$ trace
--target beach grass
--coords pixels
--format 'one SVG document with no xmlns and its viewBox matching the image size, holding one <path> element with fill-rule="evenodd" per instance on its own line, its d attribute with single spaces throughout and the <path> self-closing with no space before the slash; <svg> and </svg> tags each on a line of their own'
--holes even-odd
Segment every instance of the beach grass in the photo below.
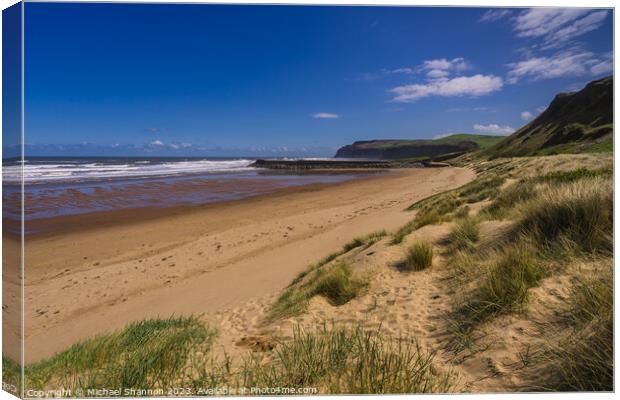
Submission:
<svg viewBox="0 0 620 400">
<path fill-rule="evenodd" d="M 576 182 L 582 180 L 587 181 L 596 177 L 609 178 L 613 175 L 611 168 L 604 168 L 590 169 L 581 167 L 575 169 L 558 171 L 554 171 L 533 177 L 522 178 L 502 190 L 494 199 L 492 203 L 483 210 L 483 214 L 488 219 L 501 219 L 509 217 L 515 218 L 517 216 L 508 214 L 515 210 L 515 206 L 525 202 L 536 196 L 538 192 L 550 186 L 559 186 L 563 184 Z"/>
<path fill-rule="evenodd" d="M 399 269 L 409 272 L 414 271 L 420 271 L 432 267 L 433 257 L 433 248 L 431 244 L 427 242 L 418 242 L 411 245 L 407 250 L 405 260 L 400 265 Z"/>
<path fill-rule="evenodd" d="M 25 388 L 60 387 L 74 391 L 78 390 L 109 388 L 119 388 L 144 390 L 174 386 L 182 377 L 184 370 L 188 365 L 190 354 L 197 352 L 209 352 L 216 334 L 197 319 L 193 317 L 171 317 L 167 319 L 150 319 L 134 323 L 122 330 L 92 338 L 75 344 L 66 350 L 48 359 L 26 366 L 25 371 Z"/>
<path fill-rule="evenodd" d="M 380 230 L 364 236 L 355 238 L 351 241 L 345 244 L 341 249 L 326 256 L 316 263 L 311 265 L 307 268 L 299 273 L 293 280 L 289 286 L 293 286 L 303 280 L 310 272 L 314 271 L 331 262 L 337 258 L 357 248 L 361 248 L 365 249 L 371 246 L 389 234 L 384 230 Z"/>
<path fill-rule="evenodd" d="M 469 211 L 466 205 L 484 200 L 495 198 L 500 191 L 500 187 L 506 179 L 503 175 L 491 173 L 487 173 L 484 177 L 480 177 L 458 188 L 444 192 L 439 193 L 416 202 L 409 206 L 406 211 L 417 211 L 415 218 L 397 230 L 392 236 L 391 245 L 401 244 L 405 237 L 414 231 L 424 226 L 437 224 L 461 217 Z"/>
<path fill-rule="evenodd" d="M 613 319 L 613 276 L 611 268 L 607 268 L 592 277 L 579 279 L 573 284 L 568 300 L 568 307 L 564 314 L 565 318 L 569 320 L 574 330 L 572 334 L 557 343 L 548 345 L 546 357 L 553 367 L 547 370 L 551 372 L 546 378 L 545 390 L 564 391 L 613 391 L 614 372 Z M 614 264 L 609 260 L 609 267 Z"/>
<path fill-rule="evenodd" d="M 529 289 L 537 285 L 548 273 L 546 265 L 533 256 L 532 248 L 520 244 L 506 247 L 493 257 L 488 265 L 478 264 L 486 270 L 478 276 L 480 282 L 448 319 L 454 337 L 450 347 L 458 349 L 462 348 L 464 343 L 469 343 L 474 332 L 480 325 L 499 315 L 521 310 L 528 297 Z"/>
<path fill-rule="evenodd" d="M 272 307 L 266 320 L 273 320 L 298 315 L 306 311 L 311 298 L 318 295 L 323 296 L 333 305 L 342 305 L 358 295 L 368 284 L 367 279 L 359 277 L 353 277 L 351 266 L 342 262 L 331 265 L 337 258 L 358 248 L 366 249 L 388 235 L 385 230 L 380 230 L 364 236 L 355 238 L 346 244 L 339 250 L 330 254 L 298 274 L 287 288 L 278 298 Z"/>
<path fill-rule="evenodd" d="M 447 320 L 452 340 L 447 346 L 457 351 L 475 346 L 475 335 L 498 316 L 526 311 L 532 290 L 555 272 L 558 265 L 600 263 L 603 267 L 592 272 L 576 274 L 566 297 L 566 308 L 557 311 L 558 321 L 544 321 L 544 328 L 554 334 L 533 359 L 542 372 L 536 378 L 535 390 L 584 391 L 613 390 L 613 273 L 611 260 L 613 245 L 613 189 L 609 169 L 578 168 L 525 177 L 517 176 L 514 182 L 504 187 L 505 176 L 490 173 L 458 189 L 438 194 L 415 204 L 416 217 L 392 236 L 391 243 L 401 243 L 408 234 L 425 225 L 454 221 L 447 243 L 448 266 L 456 284 L 456 306 Z M 81 342 L 50 358 L 26 367 L 26 387 L 37 388 L 53 387 L 76 388 L 121 387 L 144 389 L 174 387 L 213 388 L 227 385 L 241 387 L 312 387 L 325 394 L 442 393 L 452 391 L 454 379 L 451 373 L 438 370 L 434 353 L 422 348 L 415 339 L 389 336 L 378 330 L 367 331 L 361 327 L 324 327 L 311 331 L 295 328 L 292 338 L 279 342 L 269 354 L 248 352 L 238 365 L 227 358 L 214 360 L 211 355 L 216 332 L 192 316 L 137 322 L 122 330 Z M 320 296 L 333 306 L 341 306 L 364 294 L 371 282 L 343 254 L 368 248 L 387 236 L 384 230 L 355 239 L 302 272 L 282 293 L 268 312 L 266 322 L 297 316 L 308 310 L 312 298 Z M 420 272 L 433 264 L 433 245 L 420 240 L 407 249 L 403 270 Z M 483 243 L 480 233 L 480 220 L 510 219 L 510 226 L 491 243 Z M 491 204 L 475 217 L 470 216 L 468 204 L 490 199 Z M 3 357 L 6 378 L 13 379 L 20 366 Z"/>
<path fill-rule="evenodd" d="M 456 283 L 464 295 L 449 321 L 453 335 L 452 348 L 459 349 L 471 345 L 473 333 L 482 325 L 498 315 L 524 310 L 531 288 L 536 286 L 559 267 L 579 261 L 588 262 L 610 256 L 613 245 L 612 237 L 613 229 L 612 213 L 613 201 L 612 185 L 608 168 L 595 170 L 579 168 L 570 170 L 550 172 L 539 176 L 522 178 L 502 189 L 487 209 L 483 211 L 481 218 L 488 219 L 508 217 L 513 220 L 512 226 L 490 246 L 476 248 L 475 241 L 465 240 L 464 226 L 455 225 L 448 243 L 467 243 L 455 247 L 449 262 Z M 590 284 L 590 291 L 586 284 L 572 291 L 573 307 L 566 313 L 575 321 L 582 312 L 590 316 L 597 314 L 589 308 L 600 310 L 601 299 L 606 294 L 601 285 Z M 587 346 L 601 347 L 601 343 L 595 343 L 599 336 L 588 336 L 593 342 Z M 572 347 L 567 344 L 563 345 L 563 349 L 572 348 L 576 355 L 579 351 L 574 342 Z M 556 347 L 556 360 L 569 357 L 568 353 L 559 354 Z M 578 375 L 574 368 L 564 375 Z M 585 346 L 588 341 L 582 339 L 580 346 Z M 603 354 L 596 349 L 591 349 L 596 354 Z M 567 360 L 565 365 L 570 366 L 573 361 Z M 590 320 L 601 321 L 600 316 Z M 601 327 L 600 332 L 606 332 L 605 327 Z M 584 363 L 584 358 L 575 364 Z M 586 366 L 584 370 L 595 368 Z"/>
<path fill-rule="evenodd" d="M 475 243 L 479 241 L 480 237 L 479 219 L 474 217 L 465 217 L 456 220 L 451 232 L 448 237 L 449 248 L 452 251 L 471 249 L 474 247 Z"/>
<path fill-rule="evenodd" d="M 331 264 L 326 264 L 308 273 L 305 279 L 290 286 L 280 295 L 268 313 L 267 320 L 274 320 L 298 315 L 306 311 L 312 298 L 316 296 L 322 296 L 335 306 L 343 305 L 359 295 L 368 285 L 368 278 L 354 275 L 351 266 L 343 261 Z"/>
<path fill-rule="evenodd" d="M 20 392 L 22 371 L 21 369 L 21 365 L 9 357 L 2 355 L 2 381 L 4 385 L 3 389 L 19 397 Z"/>
<path fill-rule="evenodd" d="M 342 250 L 343 254 L 348 252 L 356 248 L 360 247 L 367 248 L 374 244 L 380 240 L 384 237 L 387 236 L 387 232 L 384 230 L 380 230 L 361 237 L 355 238 L 350 242 L 344 245 Z"/>
<path fill-rule="evenodd" d="M 545 248 L 559 248 L 565 251 L 574 251 L 611 253 L 613 249 L 613 193 L 611 179 L 597 178 L 583 179 L 561 185 L 548 187 L 533 199 L 524 204 L 521 210 L 522 215 L 515 227 L 514 231 L 528 236 Z"/>
<path fill-rule="evenodd" d="M 299 327 L 295 327 L 292 339 L 279 344 L 269 356 L 249 352 L 242 359 L 234 361 L 229 357 L 215 358 L 212 353 L 212 345 L 215 333 L 193 317 L 141 321 L 115 333 L 96 337 L 82 342 L 61 353 L 26 368 L 26 388 L 35 390 L 62 389 L 90 397 L 89 390 L 132 390 L 128 396 L 156 395 L 165 396 L 180 388 L 194 395 L 207 394 L 208 390 L 227 387 L 236 388 L 306 388 L 314 390 L 305 394 L 328 393 L 332 394 L 435 393 L 449 392 L 453 384 L 453 376 L 448 372 L 439 372 L 433 364 L 434 354 L 423 349 L 416 340 L 406 338 L 390 339 L 378 331 L 366 331 L 359 327 L 330 327 L 324 325 L 313 331 L 305 331 Z"/>
<path fill-rule="evenodd" d="M 323 328 L 314 332 L 306 332 L 299 328 L 295 330 L 293 339 L 277 349 L 272 361 L 265 362 L 262 358 L 254 357 L 247 360 L 242 370 L 242 382 L 245 386 L 268 387 L 316 387 L 320 393 L 344 394 L 449 393 L 453 383 L 453 377 L 448 373 L 441 373 L 433 366 L 434 354 L 426 351 L 414 340 L 405 338 L 391 339 L 377 331 L 366 331 L 359 327 L 349 328 Z"/>
</svg>

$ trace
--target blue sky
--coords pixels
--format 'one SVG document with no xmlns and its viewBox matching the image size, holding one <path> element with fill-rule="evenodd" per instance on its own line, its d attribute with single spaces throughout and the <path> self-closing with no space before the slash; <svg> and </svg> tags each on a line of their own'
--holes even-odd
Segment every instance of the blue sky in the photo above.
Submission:
<svg viewBox="0 0 620 400">
<path fill-rule="evenodd" d="M 612 11 L 580 9 L 518 9 L 255 6 L 26 3 L 25 22 L 25 133 L 29 154 L 288 155 L 331 155 L 339 146 L 361 139 L 431 138 L 452 133 L 509 134 L 537 115 L 558 92 L 577 90 L 587 82 L 612 73 Z"/>
</svg>

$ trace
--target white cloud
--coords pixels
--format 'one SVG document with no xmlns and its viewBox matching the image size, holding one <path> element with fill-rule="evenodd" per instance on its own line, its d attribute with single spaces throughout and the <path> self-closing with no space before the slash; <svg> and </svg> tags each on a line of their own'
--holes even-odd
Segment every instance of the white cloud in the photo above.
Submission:
<svg viewBox="0 0 620 400">
<path fill-rule="evenodd" d="M 449 133 L 444 133 L 435 135 L 431 138 L 433 139 L 439 139 L 447 137 L 453 135 L 457 134 L 456 133 L 448 132 Z"/>
<path fill-rule="evenodd" d="M 608 14 L 608 10 L 597 10 L 578 8 L 533 8 L 524 10 L 514 20 L 514 24 L 513 28 L 518 37 L 527 38 L 542 38 L 544 47 L 557 47 L 577 37 L 600 27 Z"/>
<path fill-rule="evenodd" d="M 512 14 L 512 11 L 508 9 L 490 9 L 484 13 L 479 20 L 479 22 L 493 22 L 499 20 Z"/>
<path fill-rule="evenodd" d="M 498 90 L 503 86 L 503 82 L 501 78 L 493 75 L 482 75 L 478 74 L 473 76 L 462 76 L 449 79 L 445 78 L 433 80 L 423 84 L 414 84 L 399 86 L 388 91 L 394 94 L 393 101 L 400 102 L 412 102 L 425 97 L 434 96 L 450 97 L 467 96 L 471 96 L 475 97 L 489 94 Z"/>
<path fill-rule="evenodd" d="M 609 52 L 602 55 L 601 59 L 594 61 L 590 67 L 590 72 L 594 75 L 601 75 L 611 73 L 613 72 L 613 52 Z"/>
<path fill-rule="evenodd" d="M 150 145 L 155 146 L 164 146 L 164 143 L 161 141 L 157 139 L 157 140 L 152 141 L 150 144 Z"/>
<path fill-rule="evenodd" d="M 470 107 L 472 108 L 466 107 L 458 107 L 450 108 L 445 111 L 449 112 L 469 112 L 476 111 L 474 112 L 490 111 L 489 107 L 485 107 L 479 106 L 481 107 Z"/>
<path fill-rule="evenodd" d="M 424 61 L 419 65 L 415 67 L 403 67 L 392 69 L 388 69 L 384 68 L 377 72 L 360 74 L 357 79 L 365 81 L 373 81 L 396 75 L 410 75 L 422 73 L 426 73 L 427 78 L 432 79 L 447 77 L 453 72 L 457 73 L 471 69 L 471 65 L 462 57 L 456 57 L 458 58 L 448 59 L 444 58 Z"/>
<path fill-rule="evenodd" d="M 415 70 L 412 68 L 404 67 L 406 68 L 398 68 L 391 71 L 390 72 L 394 74 L 411 74 L 415 73 Z"/>
<path fill-rule="evenodd" d="M 511 134 L 516 130 L 508 125 L 502 126 L 498 124 L 490 124 L 486 125 L 478 124 L 473 125 L 473 129 L 481 133 L 501 135 L 506 136 Z"/>
<path fill-rule="evenodd" d="M 458 57 L 450 60 L 444 58 L 440 59 L 430 60 L 425 60 L 422 65 L 422 69 L 429 71 L 435 70 L 448 71 L 463 71 L 471 68 L 468 62 L 462 57 Z"/>
<path fill-rule="evenodd" d="M 316 113 L 312 115 L 313 118 L 318 119 L 336 119 L 340 118 L 340 115 L 332 113 L 320 112 L 321 113 Z"/>
<path fill-rule="evenodd" d="M 188 149 L 193 147 L 193 144 L 184 142 L 174 142 L 176 143 L 171 143 L 169 146 L 170 148 L 175 150 L 182 149 Z"/>
<path fill-rule="evenodd" d="M 545 106 L 541 106 L 539 107 L 535 110 L 539 113 L 541 113 L 546 110 L 547 107 Z"/>
<path fill-rule="evenodd" d="M 520 117 L 523 121 L 527 121 L 531 119 L 533 116 L 534 115 L 530 112 L 528 111 L 524 111 L 520 113 Z"/>
<path fill-rule="evenodd" d="M 443 78 L 448 76 L 449 74 L 449 72 L 444 70 L 437 69 L 433 69 L 428 72 L 426 76 L 431 79 Z"/>
<path fill-rule="evenodd" d="M 544 56 L 534 57 L 515 63 L 508 64 L 509 68 L 507 83 L 516 83 L 522 78 L 529 77 L 536 81 L 538 80 L 564 77 L 590 75 L 598 75 L 613 71 L 612 58 L 610 54 L 606 54 L 602 56 L 598 56 L 591 52 L 578 49 L 571 49 L 559 52 L 551 56 Z"/>
</svg>

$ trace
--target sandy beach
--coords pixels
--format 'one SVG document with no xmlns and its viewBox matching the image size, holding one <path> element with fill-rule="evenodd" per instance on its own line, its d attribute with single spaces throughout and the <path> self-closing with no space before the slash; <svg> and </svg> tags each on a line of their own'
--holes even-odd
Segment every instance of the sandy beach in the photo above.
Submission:
<svg viewBox="0 0 620 400">
<path fill-rule="evenodd" d="M 63 217 L 54 220 L 55 232 L 29 237 L 25 257 L 29 267 L 25 282 L 25 316 L 26 364 L 52 355 L 76 342 L 147 317 L 178 315 L 200 315 L 211 324 L 216 324 L 223 311 L 251 303 L 258 299 L 271 299 L 290 283 L 293 277 L 313 262 L 334 251 L 355 237 L 381 229 L 392 231 L 411 218 L 402 210 L 414 201 L 464 184 L 475 177 L 474 171 L 462 168 L 441 168 L 437 169 L 409 169 L 333 185 L 314 185 L 280 190 L 274 193 L 240 200 L 194 207 L 130 210 Z"/>
</svg>

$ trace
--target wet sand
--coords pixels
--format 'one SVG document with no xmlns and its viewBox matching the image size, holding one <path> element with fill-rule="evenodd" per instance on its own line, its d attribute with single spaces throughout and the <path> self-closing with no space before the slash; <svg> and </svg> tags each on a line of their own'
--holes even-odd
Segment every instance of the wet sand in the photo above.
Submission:
<svg viewBox="0 0 620 400">
<path fill-rule="evenodd" d="M 27 363 L 48 357 L 82 339 L 121 327 L 130 322 L 148 317 L 178 315 L 208 315 L 246 303 L 252 299 L 277 294 L 307 265 L 338 249 L 353 238 L 381 229 L 395 230 L 411 218 L 403 209 L 416 200 L 463 184 L 474 178 L 472 170 L 457 168 L 405 169 L 389 174 L 331 185 L 314 185 L 283 189 L 270 194 L 240 200 L 205 205 L 159 209 L 154 207 L 63 217 L 48 221 L 52 228 L 45 234 L 29 236 L 26 246 L 25 321 L 26 350 L 25 359 Z"/>
</svg>

